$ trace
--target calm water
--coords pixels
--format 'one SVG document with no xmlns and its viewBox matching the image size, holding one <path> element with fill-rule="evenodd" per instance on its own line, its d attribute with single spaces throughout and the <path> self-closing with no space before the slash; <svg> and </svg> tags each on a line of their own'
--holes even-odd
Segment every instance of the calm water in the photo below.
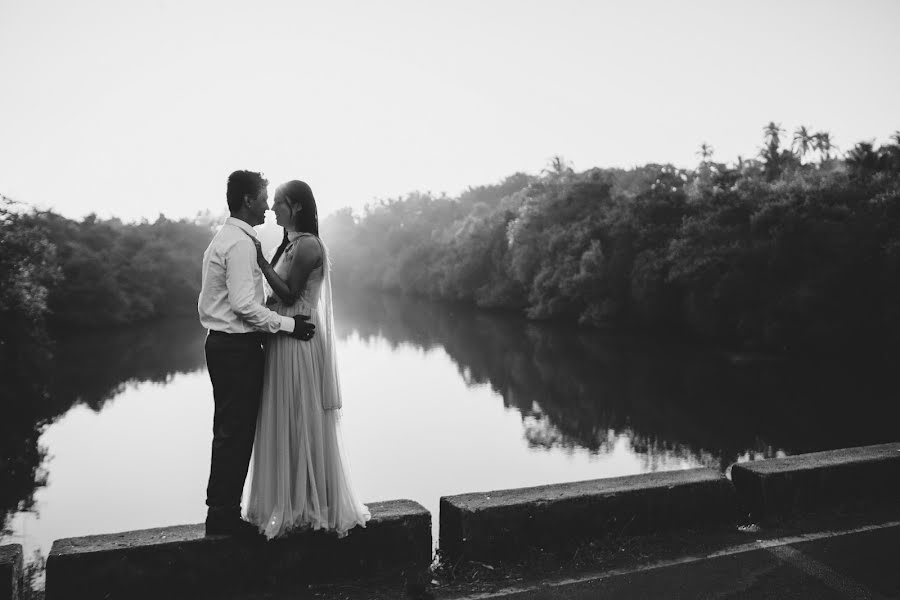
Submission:
<svg viewBox="0 0 900 600">
<path fill-rule="evenodd" d="M 364 501 L 409 498 L 424 504 L 437 519 L 440 495 L 703 466 L 725 469 L 735 461 L 896 440 L 892 409 L 900 387 L 889 360 L 854 364 L 835 361 L 748 361 L 722 352 L 630 337 L 526 323 L 516 318 L 401 298 L 342 291 L 336 308 L 345 399 L 343 430 L 355 482 Z M 4 476 L 3 506 L 12 507 L 33 496 L 31 508 L 7 513 L 1 543 L 22 543 L 28 555 L 46 555 L 56 538 L 202 521 L 211 437 L 212 396 L 203 356 L 204 332 L 193 318 L 62 340 L 47 371 L 50 396 L 29 400 L 28 422 L 4 440 L 5 454 L 17 460 Z"/>
</svg>

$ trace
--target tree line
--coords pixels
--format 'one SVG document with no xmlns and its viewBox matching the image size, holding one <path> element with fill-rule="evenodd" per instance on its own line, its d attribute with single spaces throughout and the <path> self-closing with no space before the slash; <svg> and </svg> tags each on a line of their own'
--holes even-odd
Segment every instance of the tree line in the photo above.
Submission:
<svg viewBox="0 0 900 600">
<path fill-rule="evenodd" d="M 592 327 L 639 329 L 688 335 L 730 345 L 773 350 L 813 349 L 848 350 L 897 342 L 900 326 L 900 131 L 887 144 L 859 143 L 840 158 L 829 134 L 800 127 L 787 145 L 782 127 L 772 122 L 764 128 L 764 142 L 757 156 L 729 164 L 714 161 L 710 145 L 701 145 L 699 166 L 692 170 L 654 163 L 628 170 L 594 168 L 579 173 L 558 156 L 541 175 L 513 174 L 498 184 L 471 188 L 455 198 L 419 192 L 370 205 L 360 214 L 342 210 L 323 222 L 323 238 L 331 245 L 336 278 L 382 290 L 520 312 L 532 319 L 553 319 Z"/>
<path fill-rule="evenodd" d="M 862 141 L 840 157 L 828 133 L 800 127 L 788 145 L 782 127 L 770 122 L 758 156 L 729 163 L 715 162 L 711 146 L 703 144 L 694 170 L 654 163 L 630 169 L 590 169 L 579 173 L 559 157 L 538 175 L 516 173 L 495 184 L 470 188 L 457 197 L 418 192 L 370 205 L 360 215 L 343 208 L 322 222 L 323 237 L 331 249 L 336 280 L 372 288 L 519 312 L 531 319 L 552 319 L 586 326 L 669 331 L 737 345 L 773 349 L 853 347 L 853 343 L 894 342 L 900 329 L 900 131 L 884 146 Z M 207 214 L 196 219 L 130 223 L 92 216 L 76 221 L 49 211 L 26 210 L 3 197 L 0 212 L 0 341 L 14 339 L 25 330 L 42 331 L 45 322 L 55 327 L 98 328 L 196 312 L 201 256 L 219 220 Z"/>
<path fill-rule="evenodd" d="M 9 199 L 5 199 L 0 211 L 0 242 L 4 250 L 0 270 L 0 284 L 3 290 L 0 300 L 0 327 L 9 327 L 14 321 L 45 319 L 53 326 L 68 328 L 100 328 L 195 312 L 199 283 L 199 271 L 202 255 L 214 232 L 215 224 L 209 214 L 190 220 L 171 220 L 161 215 L 155 222 L 124 223 L 117 219 L 103 220 L 92 214 L 78 222 L 50 211 L 24 211 Z"/>
</svg>

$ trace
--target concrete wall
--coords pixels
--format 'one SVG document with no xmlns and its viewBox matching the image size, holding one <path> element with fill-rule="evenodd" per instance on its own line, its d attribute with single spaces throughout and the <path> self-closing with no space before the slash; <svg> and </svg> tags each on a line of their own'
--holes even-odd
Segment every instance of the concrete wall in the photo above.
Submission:
<svg viewBox="0 0 900 600">
<path fill-rule="evenodd" d="M 18 600 L 22 586 L 23 566 L 23 550 L 21 545 L 17 544 L 0 546 L 0 600 Z"/>
<path fill-rule="evenodd" d="M 443 497 L 440 503 L 440 550 L 443 556 L 491 559 L 557 548 L 609 534 L 626 535 L 678 528 L 730 528 L 749 510 L 755 520 L 862 500 L 900 505 L 900 442 L 733 465 L 731 484 L 718 470 L 696 469 Z M 432 560 L 431 514 L 420 505 L 407 499 L 368 505 L 374 516 L 365 530 L 354 530 L 345 541 L 326 534 L 299 534 L 286 540 L 252 545 L 225 537 L 205 538 L 200 524 L 55 541 L 47 565 L 47 600 L 74 597 L 118 598 L 157 594 L 168 597 L 170 591 L 252 588 L 267 579 L 309 581 L 351 579 L 392 572 L 423 576 Z M 8 588 L 8 571 L 0 571 L 4 576 L 0 599 Z M 21 573 L 21 547 L 16 564 Z"/>
<path fill-rule="evenodd" d="M 530 550 L 556 549 L 612 534 L 628 535 L 681 527 L 713 527 L 733 523 L 737 516 L 734 489 L 721 472 L 706 468 L 656 473 L 535 487 L 458 495 L 440 498 L 440 546 L 442 557 L 486 560 L 517 555 Z"/>
<path fill-rule="evenodd" d="M 803 510 L 830 507 L 861 500 L 868 502 L 888 501 L 900 507 L 900 443 L 846 449 L 733 465 L 732 474 L 734 485 L 716 470 L 700 469 L 649 474 L 538 487 L 465 494 L 440 499 L 440 549 L 442 557 L 484 559 L 511 557 L 545 549 L 561 548 L 594 538 L 681 528 L 731 527 L 748 512 L 755 521 Z"/>
<path fill-rule="evenodd" d="M 410 577 L 426 572 L 432 557 L 431 516 L 424 507 L 408 499 L 368 504 L 372 517 L 364 529 L 356 528 L 344 539 L 322 532 L 302 532 L 273 542 L 240 540 L 225 536 L 204 537 L 204 525 L 189 525 L 59 540 L 54 543 L 47 562 L 46 591 L 48 600 L 57 600 L 70 597 L 90 598 L 170 597 L 177 594 L 215 595 L 216 590 L 237 590 L 261 587 L 274 581 L 304 583 L 395 573 Z"/>
<path fill-rule="evenodd" d="M 900 442 L 806 454 L 774 460 L 759 461 L 734 465 L 731 474 L 743 506 L 756 520 L 784 517 L 801 512 L 858 501 L 875 502 L 884 500 L 900 502 Z"/>
</svg>

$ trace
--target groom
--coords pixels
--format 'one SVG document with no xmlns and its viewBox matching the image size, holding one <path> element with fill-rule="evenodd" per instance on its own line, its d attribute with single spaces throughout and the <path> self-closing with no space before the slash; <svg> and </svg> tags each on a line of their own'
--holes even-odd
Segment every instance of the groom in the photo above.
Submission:
<svg viewBox="0 0 900 600">
<path fill-rule="evenodd" d="M 213 426 L 212 456 L 207 492 L 206 535 L 235 535 L 251 537 L 258 535 L 257 528 L 240 518 L 241 495 L 251 456 L 263 380 L 264 354 L 262 343 L 266 334 L 282 332 L 307 342 L 314 336 L 314 327 L 304 316 L 286 317 L 267 309 L 264 304 L 263 276 L 257 264 L 254 227 L 263 223 L 268 209 L 267 180 L 258 172 L 236 171 L 228 177 L 226 196 L 230 215 L 204 252 L 202 267 L 202 285 L 198 302 L 199 321 L 209 332 L 205 345 L 206 362 L 213 389 L 215 408 Z"/>
</svg>

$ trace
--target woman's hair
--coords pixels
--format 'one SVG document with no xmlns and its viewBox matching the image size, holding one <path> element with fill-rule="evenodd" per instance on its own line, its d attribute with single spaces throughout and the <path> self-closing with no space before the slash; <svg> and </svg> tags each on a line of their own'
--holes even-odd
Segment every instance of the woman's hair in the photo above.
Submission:
<svg viewBox="0 0 900 600">
<path fill-rule="evenodd" d="M 293 224 L 296 232 L 309 233 L 319 236 L 317 208 L 313 193 L 309 185 L 302 181 L 293 180 L 280 185 L 276 190 L 275 195 L 283 194 L 288 204 L 293 209 Z M 282 255 L 288 243 L 288 233 L 286 229 L 282 242 L 272 259 L 271 264 L 274 265 Z M 302 209 L 297 211 L 298 206 Z"/>
<path fill-rule="evenodd" d="M 295 211 L 293 219 L 293 224 L 297 232 L 310 233 L 319 236 L 317 208 L 313 193 L 309 185 L 302 181 L 293 180 L 279 186 L 275 192 L 284 194 L 287 202 Z M 296 212 L 297 207 L 303 208 L 298 212 Z"/>
</svg>

